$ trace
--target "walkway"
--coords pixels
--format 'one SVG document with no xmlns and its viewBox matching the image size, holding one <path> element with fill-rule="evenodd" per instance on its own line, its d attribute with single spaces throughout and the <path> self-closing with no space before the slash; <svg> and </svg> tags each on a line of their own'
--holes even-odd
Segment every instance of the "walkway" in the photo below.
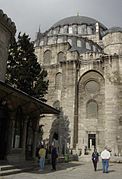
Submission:
<svg viewBox="0 0 122 179">
<path fill-rule="evenodd" d="M 121 179 L 122 177 L 122 164 L 112 163 L 111 162 L 109 168 L 109 172 L 108 174 L 104 173 L 102 173 L 102 168 L 101 161 L 98 165 L 98 171 L 94 172 L 93 167 L 91 162 L 85 162 L 87 163 L 79 162 L 72 162 L 68 163 L 62 163 L 58 164 L 57 169 L 57 171 L 53 172 L 51 171 L 51 167 L 50 165 L 46 165 L 45 167 L 45 171 L 40 173 L 39 168 L 33 169 L 33 170 L 29 172 L 12 175 L 8 176 L 0 177 L 0 179 Z"/>
</svg>

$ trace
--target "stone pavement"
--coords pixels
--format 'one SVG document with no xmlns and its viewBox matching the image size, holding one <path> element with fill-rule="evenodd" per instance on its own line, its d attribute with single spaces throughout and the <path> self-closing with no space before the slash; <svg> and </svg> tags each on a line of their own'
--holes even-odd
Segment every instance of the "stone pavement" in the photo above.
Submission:
<svg viewBox="0 0 122 179">
<path fill-rule="evenodd" d="M 72 162 L 68 163 L 59 163 L 57 166 L 57 171 L 53 172 L 51 171 L 51 167 L 50 165 L 46 165 L 45 167 L 45 171 L 44 172 L 40 172 L 38 167 L 28 172 L 18 174 L 7 176 L 1 176 L 0 179 L 122 179 L 122 164 L 116 163 L 110 163 L 109 169 L 109 173 L 108 174 L 104 173 L 102 173 L 102 166 L 100 161 L 98 165 L 98 169 L 96 172 L 93 170 L 93 166 L 91 162 Z"/>
</svg>

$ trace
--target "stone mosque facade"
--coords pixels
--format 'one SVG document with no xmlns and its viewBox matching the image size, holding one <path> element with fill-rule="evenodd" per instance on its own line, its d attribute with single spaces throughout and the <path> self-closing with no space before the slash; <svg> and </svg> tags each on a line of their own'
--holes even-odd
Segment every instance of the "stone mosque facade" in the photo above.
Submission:
<svg viewBox="0 0 122 179">
<path fill-rule="evenodd" d="M 61 113 L 59 117 L 49 115 L 41 118 L 41 122 L 44 126 L 44 139 L 52 142 L 55 138 L 58 146 L 62 150 L 68 148 L 77 151 L 81 151 L 82 155 L 85 147 L 89 153 L 95 147 L 97 147 L 98 151 L 102 151 L 105 146 L 108 146 L 111 150 L 112 155 L 122 155 L 122 27 L 116 27 L 108 28 L 98 21 L 90 17 L 78 16 L 73 16 L 62 19 L 53 25 L 53 26 L 43 33 L 39 32 L 37 33 L 37 37 L 34 43 L 35 48 L 35 52 L 38 58 L 38 62 L 48 71 L 49 89 L 46 97 L 49 104 L 61 110 Z"/>
</svg>

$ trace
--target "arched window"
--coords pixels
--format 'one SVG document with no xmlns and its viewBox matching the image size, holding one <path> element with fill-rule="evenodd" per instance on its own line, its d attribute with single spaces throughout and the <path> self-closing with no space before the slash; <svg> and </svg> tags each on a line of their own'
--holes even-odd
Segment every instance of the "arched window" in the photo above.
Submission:
<svg viewBox="0 0 122 179">
<path fill-rule="evenodd" d="M 81 34 L 81 26 L 82 25 L 78 26 L 78 34 Z"/>
<path fill-rule="evenodd" d="M 62 26 L 60 29 L 60 30 L 61 35 L 64 31 L 64 28 Z"/>
<path fill-rule="evenodd" d="M 96 102 L 97 101 L 91 100 L 87 102 L 86 107 L 86 114 L 87 118 L 97 118 L 98 114 L 98 106 Z"/>
<path fill-rule="evenodd" d="M 72 39 L 68 39 L 69 44 L 72 46 Z"/>
<path fill-rule="evenodd" d="M 86 25 L 85 24 L 81 26 L 81 34 L 86 34 Z"/>
<path fill-rule="evenodd" d="M 86 44 L 86 49 L 92 50 L 91 49 L 91 47 L 89 43 L 87 41 Z"/>
<path fill-rule="evenodd" d="M 81 41 L 79 40 L 77 40 L 77 47 L 81 47 Z"/>
<path fill-rule="evenodd" d="M 58 37 L 57 42 L 58 43 L 62 43 L 63 42 L 63 38 L 62 37 Z"/>
<path fill-rule="evenodd" d="M 67 33 L 68 29 L 68 26 L 64 26 L 64 33 Z"/>
<path fill-rule="evenodd" d="M 60 72 L 56 74 L 55 81 L 55 89 L 61 89 L 62 85 L 62 72 L 61 74 Z"/>
<path fill-rule="evenodd" d="M 89 93 L 93 94 L 99 91 L 100 85 L 99 87 L 99 83 L 94 80 L 91 80 L 87 82 L 85 86 L 85 89 L 87 93 Z"/>
<path fill-rule="evenodd" d="M 63 52 L 59 52 L 57 56 L 57 60 L 58 64 L 59 62 L 64 61 L 66 60 L 65 56 Z"/>
<path fill-rule="evenodd" d="M 50 64 L 51 60 L 51 58 L 52 54 L 50 50 L 46 50 L 44 53 L 44 64 L 47 64 L 45 65 Z"/>
<path fill-rule="evenodd" d="M 73 32 L 72 26 L 69 26 L 69 34 L 72 34 Z"/>
<path fill-rule="evenodd" d="M 92 34 L 92 28 L 89 26 L 87 26 L 87 32 L 88 34 Z"/>
</svg>

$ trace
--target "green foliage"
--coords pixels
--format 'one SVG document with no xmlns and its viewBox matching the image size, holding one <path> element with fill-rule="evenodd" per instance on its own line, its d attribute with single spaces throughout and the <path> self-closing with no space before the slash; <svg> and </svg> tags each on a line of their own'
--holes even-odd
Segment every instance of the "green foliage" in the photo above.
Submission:
<svg viewBox="0 0 122 179">
<path fill-rule="evenodd" d="M 47 71 L 41 68 L 40 64 L 37 62 L 37 58 L 35 54 L 34 53 L 34 48 L 33 44 L 30 40 L 29 36 L 24 33 L 22 36 L 21 33 L 19 33 L 17 41 L 15 38 L 14 40 L 11 44 L 9 50 L 9 52 L 7 64 L 6 83 L 7 83 L 35 97 L 44 101 L 44 96 L 47 92 L 48 88 L 48 80 L 46 80 L 47 75 Z"/>
</svg>

